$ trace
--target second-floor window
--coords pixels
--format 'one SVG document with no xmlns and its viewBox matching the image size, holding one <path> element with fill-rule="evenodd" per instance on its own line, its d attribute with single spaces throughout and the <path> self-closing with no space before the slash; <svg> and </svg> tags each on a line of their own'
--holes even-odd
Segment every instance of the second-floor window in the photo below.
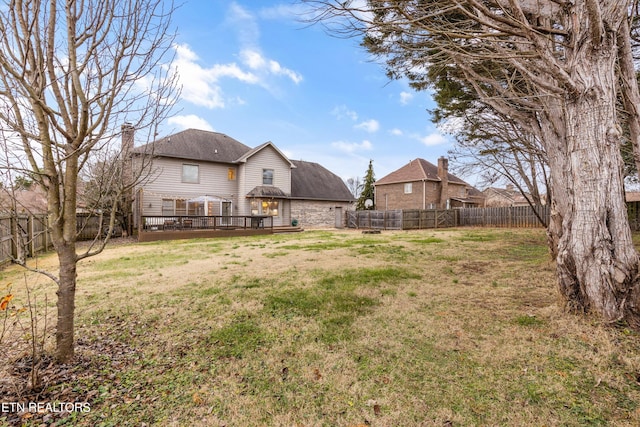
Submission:
<svg viewBox="0 0 640 427">
<path fill-rule="evenodd" d="M 199 183 L 199 166 L 191 164 L 182 164 L 182 183 Z"/>
<path fill-rule="evenodd" d="M 262 181 L 263 185 L 273 185 L 273 180 L 274 170 L 272 169 L 263 169 L 262 176 Z"/>
<path fill-rule="evenodd" d="M 405 194 L 409 194 L 412 193 L 412 183 L 405 183 L 404 186 L 404 192 Z"/>
</svg>

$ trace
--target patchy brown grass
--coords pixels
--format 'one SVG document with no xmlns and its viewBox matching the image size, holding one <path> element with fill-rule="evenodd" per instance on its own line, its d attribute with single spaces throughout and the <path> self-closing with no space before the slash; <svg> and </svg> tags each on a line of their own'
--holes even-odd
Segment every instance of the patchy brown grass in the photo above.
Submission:
<svg viewBox="0 0 640 427">
<path fill-rule="evenodd" d="M 26 355 L 11 350 L 3 368 L 4 391 L 13 390 L 11 399 L 90 401 L 92 412 L 50 417 L 44 422 L 84 426 L 103 425 L 249 426 L 534 425 L 559 426 L 606 425 L 640 425 L 640 359 L 638 336 L 627 328 L 603 326 L 595 319 L 566 315 L 558 305 L 553 266 L 546 253 L 543 230 L 454 229 L 364 235 L 356 231 L 312 231 L 299 234 L 213 240 L 178 241 L 118 246 L 81 264 L 78 287 L 77 364 L 64 371 L 44 363 L 41 374 L 50 380 L 36 395 L 20 387 L 19 363 Z M 1 273 L 2 283 L 14 282 L 15 304 L 21 304 L 20 271 L 12 268 Z M 0 414 L 0 421 L 39 425 L 46 414 L 20 419 L 23 414 Z M 16 333 L 2 346 L 18 349 L 26 337 Z M 37 278 L 39 294 L 48 293 L 52 305 L 54 288 Z M 55 265 L 50 256 L 39 262 Z"/>
</svg>

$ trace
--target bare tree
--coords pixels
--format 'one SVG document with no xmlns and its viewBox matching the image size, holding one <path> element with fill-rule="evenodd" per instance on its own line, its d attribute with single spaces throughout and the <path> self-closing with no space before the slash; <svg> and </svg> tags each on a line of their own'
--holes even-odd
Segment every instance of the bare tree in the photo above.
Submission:
<svg viewBox="0 0 640 427">
<path fill-rule="evenodd" d="M 69 362 L 74 355 L 74 313 L 77 267 L 78 261 L 102 251 L 105 240 L 80 253 L 76 252 L 76 212 L 79 175 L 96 154 L 119 142 L 122 123 L 129 122 L 144 135 L 145 128 L 152 135 L 152 130 L 168 113 L 178 92 L 168 66 L 174 36 L 169 24 L 174 5 L 160 0 L 69 0 L 8 0 L 0 9 L 0 124 L 11 134 L 7 136 L 13 156 L 24 162 L 34 180 L 47 192 L 48 225 L 59 262 L 58 274 L 46 273 L 57 285 L 56 359 L 61 362 Z M 12 163 L 0 165 L 5 169 L 14 167 Z"/>
<path fill-rule="evenodd" d="M 640 327 L 638 272 L 638 255 L 634 247 L 626 214 L 620 146 L 623 140 L 616 103 L 621 78 L 637 107 L 637 80 L 631 77 L 630 23 L 636 23 L 636 3 L 632 1 L 495 0 L 369 1 L 309 1 L 317 6 L 315 20 L 340 24 L 336 31 L 362 35 L 364 47 L 384 61 L 391 76 L 405 76 L 418 84 L 425 83 L 428 70 L 453 64 L 481 101 L 512 120 L 525 131 L 539 139 L 547 156 L 553 200 L 549 234 L 557 253 L 557 274 L 560 292 L 571 310 L 592 312 L 611 322 L 624 319 Z M 630 105 L 629 120 L 638 120 Z M 638 144 L 634 142 L 634 153 L 638 153 Z"/>
<path fill-rule="evenodd" d="M 498 183 L 512 184 L 525 198 L 531 206 L 544 204 L 551 201 L 546 199 L 551 196 L 547 190 L 550 185 L 548 178 L 548 168 L 545 151 L 537 137 L 525 132 L 508 118 L 483 109 L 472 109 L 463 117 L 464 125 L 454 133 L 457 144 L 448 154 L 459 174 L 480 176 L 479 186 L 489 186 Z M 546 222 L 539 218 L 546 227 Z"/>
<path fill-rule="evenodd" d="M 362 190 L 363 186 L 362 182 L 360 177 L 351 177 L 346 180 L 346 183 L 347 187 L 355 199 L 358 199 Z"/>
</svg>

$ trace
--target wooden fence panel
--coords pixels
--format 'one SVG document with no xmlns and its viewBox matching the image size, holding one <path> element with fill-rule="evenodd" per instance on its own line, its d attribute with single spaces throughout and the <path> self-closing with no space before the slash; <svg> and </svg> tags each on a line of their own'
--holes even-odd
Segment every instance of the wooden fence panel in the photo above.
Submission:
<svg viewBox="0 0 640 427">
<path fill-rule="evenodd" d="M 409 209 L 390 211 L 347 211 L 347 227 L 353 228 L 400 229 L 408 230 L 415 229 L 424 229 L 463 226 L 492 227 L 516 227 L 523 228 L 544 227 L 538 216 L 548 224 L 550 212 L 549 206 L 536 206 L 535 211 L 529 206 L 511 207 L 473 208 L 442 210 Z M 638 210 L 638 222 L 640 225 L 640 204 Z"/>
<path fill-rule="evenodd" d="M 478 208 L 466 208 L 458 210 L 458 224 L 461 226 L 508 227 L 527 228 L 544 227 L 545 225 L 540 222 L 538 215 L 547 225 L 549 220 L 550 210 L 548 206 L 536 206 L 535 210 L 529 206 L 519 206 L 515 207 L 500 207 Z"/>
<path fill-rule="evenodd" d="M 347 211 L 347 228 L 354 228 L 379 229 L 402 229 L 403 218 L 402 211 L 398 210 L 379 211 L 371 210 L 363 210 L 361 211 Z"/>
<path fill-rule="evenodd" d="M 11 218 L 8 216 L 2 216 L 0 219 L 0 265 L 3 265 L 11 261 L 13 252 L 12 247 Z"/>
</svg>

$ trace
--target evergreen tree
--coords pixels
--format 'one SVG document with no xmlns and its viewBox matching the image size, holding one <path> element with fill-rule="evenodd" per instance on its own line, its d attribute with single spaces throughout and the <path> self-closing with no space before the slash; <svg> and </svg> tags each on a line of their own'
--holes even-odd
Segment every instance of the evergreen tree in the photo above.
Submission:
<svg viewBox="0 0 640 427">
<path fill-rule="evenodd" d="M 364 181 L 363 188 L 357 201 L 356 210 L 370 210 L 375 208 L 374 189 L 375 177 L 372 164 L 373 160 L 370 160 L 368 169 L 365 176 Z M 374 202 L 373 204 L 367 207 L 365 203 L 368 199 Z"/>
</svg>

